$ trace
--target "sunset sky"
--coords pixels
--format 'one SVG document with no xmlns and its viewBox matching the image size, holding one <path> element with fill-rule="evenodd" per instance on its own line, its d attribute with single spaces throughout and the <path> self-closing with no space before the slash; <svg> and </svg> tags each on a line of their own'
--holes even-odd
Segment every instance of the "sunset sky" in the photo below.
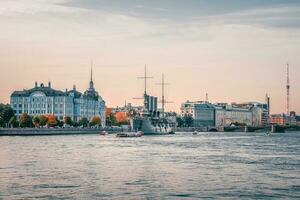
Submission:
<svg viewBox="0 0 300 200">
<path fill-rule="evenodd" d="M 71 89 L 74 83 L 82 93 L 88 86 L 91 60 L 94 64 L 94 82 L 96 88 L 109 106 L 123 105 L 125 101 L 140 105 L 142 101 L 132 99 L 143 94 L 143 82 L 135 77 L 143 75 L 143 68 L 147 63 L 149 75 L 155 77 L 149 81 L 149 92 L 153 95 L 160 95 L 160 88 L 156 83 L 160 82 L 161 74 L 165 73 L 166 81 L 170 83 L 166 90 L 166 98 L 174 103 L 167 105 L 167 110 L 178 111 L 182 102 L 188 100 L 204 100 L 207 92 L 211 102 L 226 102 L 263 101 L 267 92 L 271 99 L 271 113 L 280 113 L 285 111 L 286 64 L 290 63 L 291 97 L 291 109 L 300 114 L 300 0 L 294 0 L 204 0 L 59 0 L 0 0 L 0 102 L 8 103 L 12 91 L 32 88 L 35 81 L 46 83 L 50 80 L 55 89 Z"/>
</svg>

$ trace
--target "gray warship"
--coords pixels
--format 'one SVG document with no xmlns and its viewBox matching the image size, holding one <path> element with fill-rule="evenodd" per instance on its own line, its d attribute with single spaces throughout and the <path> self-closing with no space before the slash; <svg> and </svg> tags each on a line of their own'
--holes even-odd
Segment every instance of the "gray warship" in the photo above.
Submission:
<svg viewBox="0 0 300 200">
<path fill-rule="evenodd" d="M 151 109 L 156 106 L 157 108 L 157 98 L 153 97 L 147 94 L 147 79 L 151 78 L 153 77 L 147 77 L 146 65 L 145 68 L 145 72 L 144 77 L 137 77 L 145 80 L 144 85 L 145 83 L 145 88 L 143 98 L 142 98 L 144 102 L 142 112 L 134 114 L 132 114 L 131 125 L 131 127 L 132 131 L 136 132 L 141 131 L 145 135 L 164 135 L 173 134 L 175 133 L 171 124 L 165 117 L 164 108 L 164 106 L 166 102 L 164 98 L 164 87 L 167 83 L 164 83 L 164 74 L 162 77 L 162 83 L 159 84 L 162 85 L 162 97 L 161 101 L 162 105 L 162 112 L 154 111 Z M 156 102 L 154 99 L 156 98 Z"/>
</svg>

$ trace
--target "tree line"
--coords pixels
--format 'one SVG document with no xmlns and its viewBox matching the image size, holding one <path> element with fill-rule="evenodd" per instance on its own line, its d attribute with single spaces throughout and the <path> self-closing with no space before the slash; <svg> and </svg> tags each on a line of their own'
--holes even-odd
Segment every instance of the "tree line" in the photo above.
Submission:
<svg viewBox="0 0 300 200">
<path fill-rule="evenodd" d="M 56 116 L 52 115 L 39 115 L 31 116 L 26 113 L 22 113 L 19 118 L 19 120 L 17 120 L 15 116 L 8 122 L 8 127 L 19 127 L 23 128 L 30 127 L 61 127 L 65 126 L 74 127 L 81 127 L 96 126 L 100 126 L 101 124 L 101 120 L 99 116 L 94 116 L 90 121 L 85 117 L 81 118 L 78 122 L 72 120 L 72 118 L 68 116 L 65 116 L 63 120 L 59 120 Z"/>
<path fill-rule="evenodd" d="M 16 116 L 15 115 L 14 110 L 7 104 L 0 104 L 0 127 L 12 127 L 16 128 L 19 127 L 23 128 L 28 127 L 54 127 L 58 126 L 61 127 L 65 125 L 76 127 L 98 126 L 102 125 L 101 124 L 101 120 L 99 116 L 94 116 L 90 121 L 85 117 L 81 118 L 77 123 L 77 121 L 73 121 L 71 117 L 67 116 L 65 116 L 63 120 L 59 120 L 56 116 L 49 114 L 43 115 L 39 115 L 31 116 L 26 113 L 22 113 L 19 118 L 18 120 Z"/>
<path fill-rule="evenodd" d="M 183 116 L 184 117 L 179 116 L 176 118 L 177 126 L 178 127 L 193 127 L 194 125 L 194 120 L 192 116 L 191 115 L 187 115 L 187 114 Z"/>
<path fill-rule="evenodd" d="M 61 121 L 55 116 L 49 114 L 45 115 L 41 115 L 31 116 L 23 112 L 17 120 L 14 110 L 7 104 L 0 104 L 0 127 L 42 127 L 46 126 L 49 127 L 62 126 L 66 125 L 76 127 L 99 126 L 101 125 L 101 120 L 99 116 L 94 116 L 90 121 L 84 117 L 77 121 L 73 121 L 71 117 L 67 116 Z M 130 112 L 125 115 L 121 113 L 106 113 L 106 126 L 112 126 L 129 125 L 129 117 L 134 114 Z M 176 117 L 177 127 L 192 127 L 194 124 L 193 116 L 189 115 L 184 115 L 183 117 L 179 116 Z M 176 116 L 176 113 L 173 115 Z"/>
</svg>

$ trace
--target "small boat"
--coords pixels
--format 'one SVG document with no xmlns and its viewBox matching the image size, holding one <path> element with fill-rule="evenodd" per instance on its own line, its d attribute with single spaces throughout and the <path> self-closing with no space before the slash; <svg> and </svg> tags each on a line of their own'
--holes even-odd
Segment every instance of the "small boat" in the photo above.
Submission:
<svg viewBox="0 0 300 200">
<path fill-rule="evenodd" d="M 144 133 L 140 131 L 138 132 L 129 132 L 119 133 L 115 136 L 118 137 L 141 137 L 143 134 Z"/>
<path fill-rule="evenodd" d="M 108 132 L 107 131 L 103 131 L 99 133 L 100 135 L 105 136 L 103 135 L 108 135 Z"/>
</svg>

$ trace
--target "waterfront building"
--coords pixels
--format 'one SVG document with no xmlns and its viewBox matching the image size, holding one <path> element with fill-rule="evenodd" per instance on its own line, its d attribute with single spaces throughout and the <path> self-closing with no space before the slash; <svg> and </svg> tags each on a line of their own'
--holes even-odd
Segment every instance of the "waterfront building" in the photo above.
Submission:
<svg viewBox="0 0 300 200">
<path fill-rule="evenodd" d="M 216 104 L 215 107 L 215 126 L 218 127 L 223 127 L 230 126 L 233 124 L 238 124 L 243 125 L 252 126 L 252 111 L 249 109 L 245 108 L 237 107 L 233 105 L 225 104 L 221 103 L 223 104 Z"/>
<path fill-rule="evenodd" d="M 39 85 L 35 81 L 35 85 L 32 89 L 20 91 L 15 91 L 11 94 L 10 99 L 10 105 L 14 110 L 17 117 L 19 117 L 22 113 L 26 113 L 32 116 L 39 115 L 49 114 L 57 116 L 59 120 L 63 120 L 65 116 L 71 117 L 73 121 L 78 121 L 85 116 L 89 120 L 95 116 L 99 116 L 101 119 L 101 123 L 104 128 L 105 124 L 105 102 L 95 89 L 92 77 L 92 70 L 91 73 L 91 78 L 89 84 L 89 88 L 82 94 L 81 92 L 77 91 L 74 85 L 72 90 L 61 91 L 52 88 L 50 81 L 47 86 L 42 83 Z"/>
<path fill-rule="evenodd" d="M 277 125 L 281 125 L 283 126 L 287 124 L 287 119 L 285 114 L 272 114 L 270 117 L 270 123 L 273 124 Z"/>
<path fill-rule="evenodd" d="M 188 115 L 192 116 L 194 120 L 194 126 L 197 127 L 205 126 L 206 127 L 211 126 L 215 126 L 215 109 L 214 105 L 204 101 L 197 101 L 193 102 L 187 101 L 181 105 L 181 117 Z"/>
<path fill-rule="evenodd" d="M 297 120 L 296 116 L 291 116 L 291 115 L 289 116 L 285 114 L 273 114 L 272 116 L 271 114 L 270 120 L 271 122 L 269 123 L 283 126 L 296 126 L 297 124 Z"/>
<path fill-rule="evenodd" d="M 198 101 L 190 102 L 192 101 L 187 101 L 181 104 L 181 114 L 180 112 L 181 117 L 187 116 L 188 115 L 193 117 L 194 120 L 195 118 L 195 106 L 196 104 L 200 104 L 204 102 L 200 101 Z"/>
<path fill-rule="evenodd" d="M 123 112 L 130 113 L 128 112 L 134 111 L 136 113 L 142 113 L 144 109 L 144 107 L 142 106 L 134 106 L 130 103 L 125 104 L 125 105 L 121 107 L 118 106 L 113 108 L 107 108 L 107 116 L 112 113 Z"/>
<path fill-rule="evenodd" d="M 273 124 L 284 126 L 296 126 L 297 124 L 297 119 L 296 115 L 287 115 L 283 113 L 284 114 L 272 114 L 270 117 L 270 123 Z"/>
<path fill-rule="evenodd" d="M 269 123 L 269 98 L 267 97 L 265 103 L 254 102 L 238 103 L 240 104 L 234 103 L 232 104 L 234 107 L 243 108 L 251 110 L 252 114 L 252 126 L 258 127 L 267 126 Z"/>
<path fill-rule="evenodd" d="M 181 104 L 181 117 L 188 115 L 192 116 L 194 120 L 194 126 L 197 127 L 202 127 L 200 126 L 208 127 L 212 126 L 219 127 L 229 126 L 233 124 L 244 124 L 248 126 L 264 126 L 268 125 L 269 121 L 269 104 L 267 103 L 250 102 L 238 104 L 236 103 L 229 104 L 225 103 L 217 103 L 213 104 L 206 101 L 196 101 L 192 102 L 190 101 Z"/>
</svg>

